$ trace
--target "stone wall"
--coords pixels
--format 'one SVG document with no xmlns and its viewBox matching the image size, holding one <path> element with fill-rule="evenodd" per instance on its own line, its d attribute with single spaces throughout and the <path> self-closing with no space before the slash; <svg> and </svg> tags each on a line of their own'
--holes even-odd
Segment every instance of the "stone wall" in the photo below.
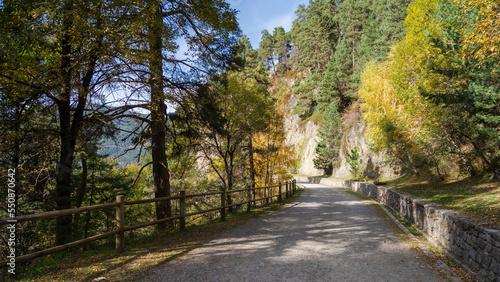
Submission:
<svg viewBox="0 0 500 282">
<path fill-rule="evenodd" d="M 421 230 L 473 270 L 486 281 L 495 281 L 500 282 L 500 227 L 491 228 L 491 224 L 485 223 L 456 212 L 449 210 L 442 206 L 418 199 L 402 192 L 387 188 L 370 184 L 336 179 L 305 177 L 294 177 L 299 182 L 318 183 L 335 187 L 341 187 L 349 189 L 367 197 L 373 198 L 399 212 L 403 217 Z"/>
</svg>

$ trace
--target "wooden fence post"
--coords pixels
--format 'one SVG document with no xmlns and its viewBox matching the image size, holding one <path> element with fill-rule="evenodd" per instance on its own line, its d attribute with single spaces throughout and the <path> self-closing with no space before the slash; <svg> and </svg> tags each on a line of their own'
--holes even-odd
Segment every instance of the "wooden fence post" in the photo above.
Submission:
<svg viewBox="0 0 500 282">
<path fill-rule="evenodd" d="M 256 203 L 258 202 L 255 201 L 256 197 L 256 190 L 254 186 L 252 189 L 252 201 L 253 199 L 252 206 L 255 207 L 258 205 Z"/>
<path fill-rule="evenodd" d="M 283 183 L 279 182 L 279 192 L 278 199 L 281 203 L 282 199 L 282 184 Z"/>
<path fill-rule="evenodd" d="M 252 196 L 251 187 L 249 187 L 247 191 L 247 201 L 248 199 L 247 212 L 249 213 L 251 209 L 251 204 Z"/>
<path fill-rule="evenodd" d="M 124 219 L 124 195 L 116 195 L 116 200 L 120 205 L 116 207 L 116 218 L 117 228 L 120 232 L 116 234 L 116 252 L 121 254 L 124 250 L 124 232 L 123 230 L 125 226 Z"/>
<path fill-rule="evenodd" d="M 185 191 L 180 191 L 180 200 L 179 198 L 180 206 L 180 212 L 181 216 L 180 221 L 180 230 L 183 231 L 185 230 L 186 222 L 186 206 L 185 202 L 186 198 L 185 195 Z"/>
<path fill-rule="evenodd" d="M 221 216 L 221 221 L 225 221 L 226 215 L 226 192 L 224 189 L 221 194 L 221 212 L 220 210 Z"/>
<path fill-rule="evenodd" d="M 266 187 L 265 189 L 266 193 L 265 191 L 266 197 L 266 205 L 269 205 L 269 199 L 270 191 L 270 187 Z"/>
<path fill-rule="evenodd" d="M 261 191 L 263 191 L 263 195 L 261 199 L 261 206 L 264 206 L 265 204 L 266 190 L 265 186 L 261 188 Z"/>
</svg>

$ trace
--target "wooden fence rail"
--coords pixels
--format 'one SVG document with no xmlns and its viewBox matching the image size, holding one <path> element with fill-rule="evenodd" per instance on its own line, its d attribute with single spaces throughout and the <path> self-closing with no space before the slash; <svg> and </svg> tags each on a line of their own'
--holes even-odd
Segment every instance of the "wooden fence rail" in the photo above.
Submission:
<svg viewBox="0 0 500 282">
<path fill-rule="evenodd" d="M 279 201 L 290 197 L 296 192 L 296 182 L 293 180 L 283 184 L 261 187 L 250 188 L 227 191 L 220 191 L 186 195 L 184 191 L 180 191 L 179 195 L 168 197 L 140 200 L 124 201 L 124 195 L 117 195 L 115 203 L 102 204 L 78 208 L 47 212 L 36 214 L 24 215 L 11 218 L 4 218 L 0 219 L 0 226 L 22 222 L 53 218 L 66 215 L 80 214 L 87 211 L 100 210 L 116 207 L 116 229 L 112 231 L 76 241 L 21 256 L 15 258 L 16 263 L 26 262 L 35 258 L 61 251 L 87 243 L 107 238 L 116 235 L 116 252 L 123 252 L 125 248 L 124 232 L 170 221 L 179 220 L 179 228 L 181 231 L 185 230 L 186 224 L 186 218 L 191 216 L 214 211 L 220 211 L 221 221 L 225 221 L 227 208 L 247 204 L 247 211 L 250 211 L 251 205 L 261 201 L 262 204 L 267 204 L 275 198 Z M 139 224 L 132 226 L 125 226 L 125 206 L 157 202 L 172 200 L 179 200 L 179 214 L 171 217 Z M 220 201 L 221 206 L 205 210 L 190 213 L 186 213 L 186 199 L 214 195 L 221 195 Z M 246 192 L 247 201 L 237 203 L 229 205 L 226 204 L 227 194 L 239 193 L 240 192 Z M 256 195 L 255 191 L 264 190 L 263 197 L 256 199 L 252 199 L 252 194 Z M 10 260 L 5 260 L 0 262 L 0 267 L 6 267 Z M 277 194 L 273 194 L 273 188 L 278 188 Z"/>
</svg>

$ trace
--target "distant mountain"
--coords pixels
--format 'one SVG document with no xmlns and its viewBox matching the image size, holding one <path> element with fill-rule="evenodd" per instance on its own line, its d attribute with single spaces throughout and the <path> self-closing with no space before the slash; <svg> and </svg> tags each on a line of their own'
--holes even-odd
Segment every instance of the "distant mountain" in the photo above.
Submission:
<svg viewBox="0 0 500 282">
<path fill-rule="evenodd" d="M 131 118 L 125 118 L 120 120 L 115 121 L 115 127 L 119 129 L 113 138 L 109 137 L 106 137 L 101 140 L 101 144 L 98 153 L 100 154 L 109 156 L 110 158 L 117 159 L 120 166 L 125 166 L 129 164 L 140 164 L 146 153 L 146 150 L 140 150 L 140 145 L 135 146 L 133 141 L 142 129 L 138 129 L 139 125 L 139 121 Z"/>
</svg>

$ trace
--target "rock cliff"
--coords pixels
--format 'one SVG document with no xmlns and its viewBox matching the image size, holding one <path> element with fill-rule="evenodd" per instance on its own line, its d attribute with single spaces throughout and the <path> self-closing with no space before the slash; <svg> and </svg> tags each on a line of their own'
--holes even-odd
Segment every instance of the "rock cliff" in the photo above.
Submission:
<svg viewBox="0 0 500 282">
<path fill-rule="evenodd" d="M 392 164 L 384 154 L 374 153 L 370 148 L 369 143 L 365 137 L 365 133 L 366 124 L 362 119 L 358 119 L 344 133 L 339 154 L 339 161 L 338 166 L 334 168 L 332 176 L 338 178 L 351 178 L 350 166 L 347 162 L 347 152 L 357 146 L 360 154 L 360 165 L 365 176 L 370 179 L 391 178 L 398 176 L 401 170 L 396 166 Z M 319 127 L 311 120 L 303 122 L 298 115 L 290 114 L 285 117 L 285 127 L 287 143 L 296 146 L 298 155 L 297 168 L 297 174 L 311 176 L 322 175 L 323 171 L 315 168 L 313 161 L 315 157 L 315 151 L 319 140 L 318 131 Z"/>
</svg>

